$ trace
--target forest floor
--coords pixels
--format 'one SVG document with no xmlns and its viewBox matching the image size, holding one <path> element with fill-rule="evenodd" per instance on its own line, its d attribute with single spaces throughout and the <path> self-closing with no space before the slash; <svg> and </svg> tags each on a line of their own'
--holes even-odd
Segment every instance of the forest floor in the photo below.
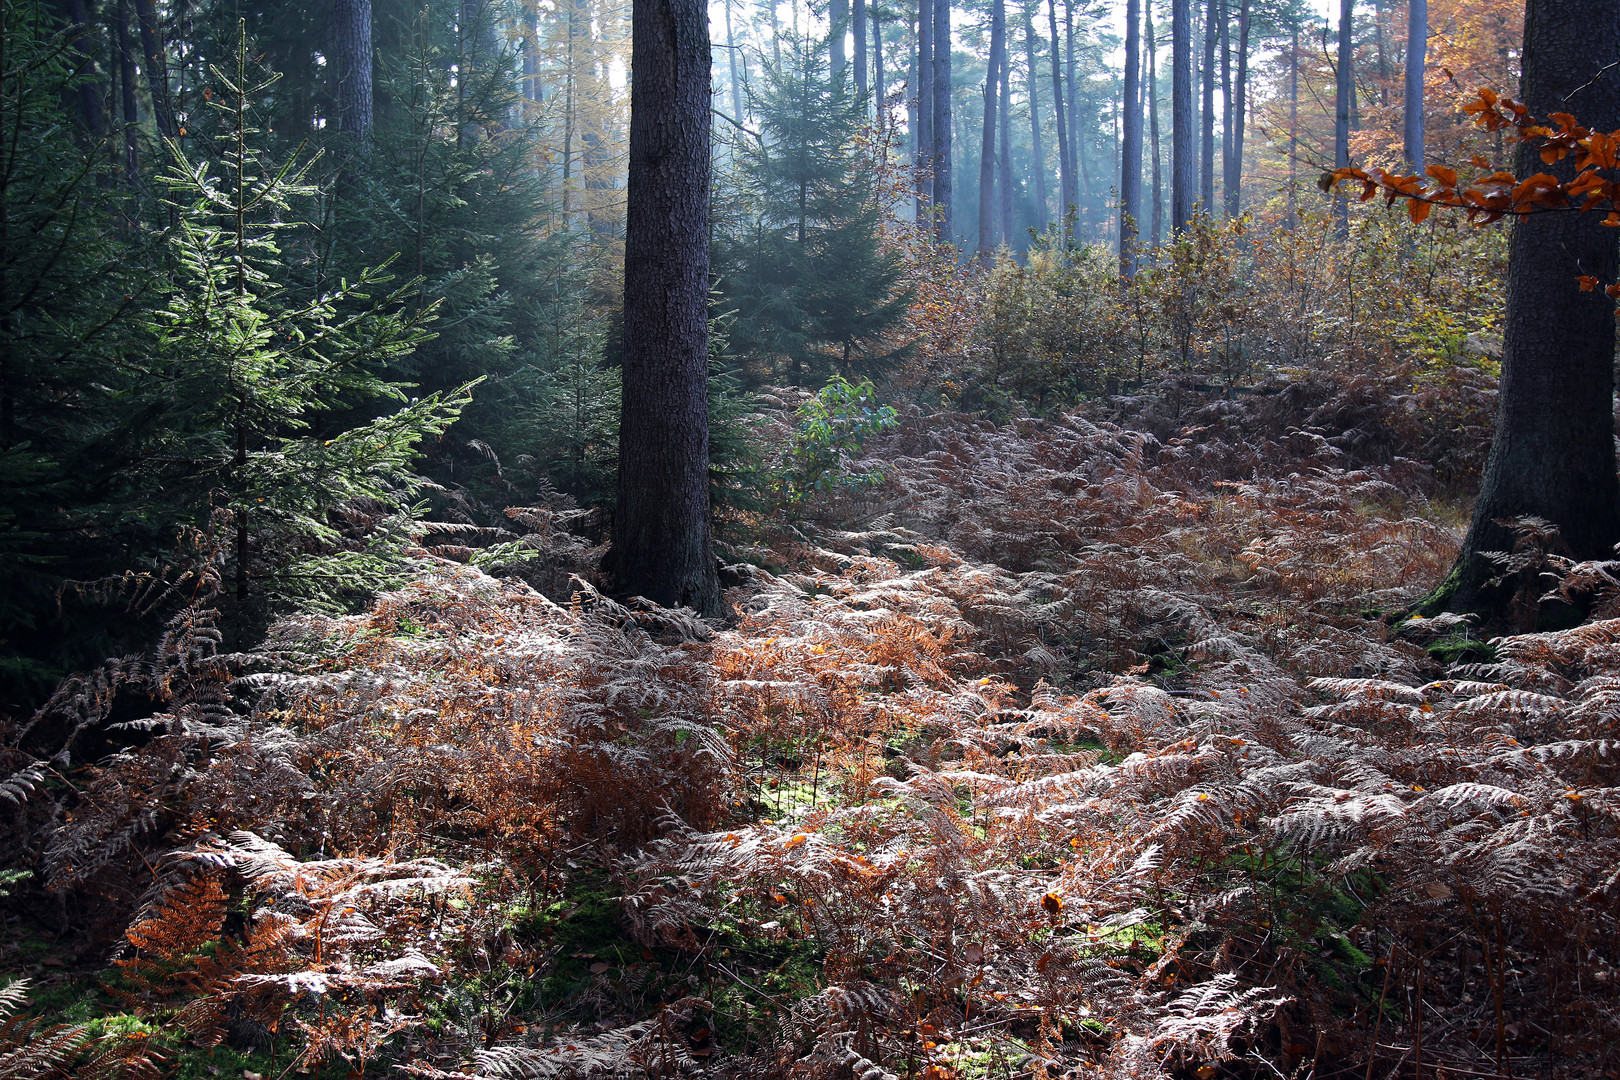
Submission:
<svg viewBox="0 0 1620 1080">
<path fill-rule="evenodd" d="M 738 1074 L 809 1077 L 1616 1076 L 1615 765 L 1620 628 L 1602 591 L 1583 625 L 1486 641 L 1470 620 L 1405 614 L 1450 568 L 1464 519 L 1417 463 L 1378 449 L 1376 433 L 1279 401 L 1209 404 L 1176 419 L 1124 402 L 1111 413 L 996 424 L 967 415 L 910 416 L 866 447 L 881 480 L 826 492 L 762 535 L 730 576 L 728 623 L 611 601 L 589 586 L 589 553 L 534 511 L 530 560 L 505 577 L 422 552 L 416 580 L 353 617 L 289 617 L 251 654 L 215 654 L 205 612 L 177 619 L 155 664 L 127 677 L 165 703 L 127 749 L 51 783 L 21 814 L 38 837 L 43 881 L 24 883 L 5 931 L 0 964 L 30 978 L 33 1015 L 121 1037 L 179 1077 L 353 1076 L 399 1066 L 417 1077 Z M 1601 586 L 1602 568 L 1561 566 L 1534 551 L 1527 604 L 1549 587 L 1542 571 Z M 93 709 L 88 682 L 57 707 Z"/>
</svg>

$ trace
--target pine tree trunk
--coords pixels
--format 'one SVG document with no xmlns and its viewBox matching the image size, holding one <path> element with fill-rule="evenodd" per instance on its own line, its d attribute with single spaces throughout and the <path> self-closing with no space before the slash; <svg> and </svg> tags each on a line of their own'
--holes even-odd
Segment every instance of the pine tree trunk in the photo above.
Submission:
<svg viewBox="0 0 1620 1080">
<path fill-rule="evenodd" d="M 1422 176 L 1426 164 L 1424 144 L 1424 87 L 1428 29 L 1427 0 L 1409 0 L 1409 18 L 1404 85 L 1403 141 L 1405 157 L 1410 168 Z"/>
<path fill-rule="evenodd" d="M 1066 246 L 1072 240 L 1070 221 L 1077 202 L 1077 187 L 1072 169 L 1068 140 L 1066 112 L 1062 81 L 1060 38 L 1054 0 L 1048 0 L 1049 23 L 1052 36 L 1051 60 L 1054 95 L 1054 126 L 1056 130 L 1060 184 L 1059 222 Z"/>
<path fill-rule="evenodd" d="M 846 66 L 846 38 L 849 22 L 849 0 L 830 0 L 829 7 L 829 61 L 831 78 L 835 84 L 844 75 Z"/>
<path fill-rule="evenodd" d="M 92 141 L 98 141 L 106 134 L 106 118 L 102 104 L 104 85 L 97 70 L 96 59 L 101 44 L 90 21 L 85 0 L 67 0 L 66 12 L 70 25 L 69 31 L 75 72 L 78 82 L 76 94 L 81 123 Z"/>
<path fill-rule="evenodd" d="M 1349 166 L 1349 136 L 1351 123 L 1352 97 L 1354 93 L 1353 68 L 1353 18 L 1354 0 L 1341 0 L 1336 77 L 1334 145 L 1335 167 L 1342 168 Z M 1335 195 L 1335 214 L 1336 228 L 1341 238 L 1348 236 L 1348 198 L 1343 195 Z"/>
<path fill-rule="evenodd" d="M 1240 0 L 1235 97 L 1230 138 L 1232 142 L 1230 174 L 1226 193 L 1228 218 L 1236 218 L 1242 213 L 1242 188 L 1248 97 L 1248 59 L 1251 24 L 1251 0 Z"/>
<path fill-rule="evenodd" d="M 1290 72 L 1289 141 L 1288 161 L 1289 165 L 1288 198 L 1289 217 L 1292 228 L 1299 225 L 1297 183 L 1299 116 L 1300 36 L 1301 32 L 1300 21 L 1296 18 L 1291 25 Z"/>
<path fill-rule="evenodd" d="M 1172 0 L 1172 90 L 1171 159 L 1171 228 L 1179 233 L 1192 219 L 1197 181 L 1194 153 L 1194 96 L 1193 89 L 1191 0 Z"/>
<path fill-rule="evenodd" d="M 1140 0 L 1127 0 L 1123 100 L 1123 123 L 1120 183 L 1119 259 L 1121 277 L 1128 280 L 1134 276 L 1136 268 L 1136 249 L 1141 218 L 1143 130 L 1141 90 Z"/>
<path fill-rule="evenodd" d="M 882 23 L 878 13 L 880 9 L 874 8 L 872 12 L 872 71 L 875 106 L 881 117 L 886 101 L 886 93 L 883 54 Z"/>
<path fill-rule="evenodd" d="M 854 86 L 857 96 L 864 100 L 868 90 L 867 61 L 867 32 L 868 28 L 866 0 L 853 0 L 853 36 Z"/>
<path fill-rule="evenodd" d="M 1049 208 L 1043 143 L 1041 133 L 1038 99 L 1037 37 L 1033 29 L 1033 18 L 1031 9 L 1025 8 L 1025 19 L 1027 63 L 1027 86 L 1031 124 L 1034 194 L 1034 224 L 1038 232 L 1044 232 L 1048 223 Z"/>
<path fill-rule="evenodd" d="M 746 120 L 743 99 L 742 87 L 739 72 L 738 48 L 734 39 L 732 20 L 733 0 L 726 0 L 725 13 L 731 96 L 734 118 L 738 124 L 743 124 Z"/>
<path fill-rule="evenodd" d="M 1079 120 L 1080 103 L 1079 99 L 1080 85 L 1076 78 L 1072 18 L 1072 2 L 1065 0 L 1065 77 L 1067 92 L 1065 96 L 1069 157 L 1069 168 L 1075 184 L 1074 199 L 1077 217 L 1082 206 L 1082 193 L 1085 198 L 1085 203 L 1089 204 L 1090 188 L 1089 178 L 1086 174 Z"/>
<path fill-rule="evenodd" d="M 951 0 L 937 0 L 933 20 L 934 109 L 933 129 L 935 152 L 935 166 L 933 192 L 936 211 L 936 237 L 940 243 L 953 243 L 953 173 L 952 81 Z"/>
<path fill-rule="evenodd" d="M 333 7 L 333 39 L 336 55 L 338 128 L 345 136 L 362 141 L 370 135 L 374 122 L 372 24 L 372 0 L 336 0 Z"/>
<path fill-rule="evenodd" d="M 1199 204 L 1205 213 L 1213 215 L 1214 211 L 1216 57 L 1219 31 L 1217 0 L 1208 0 L 1204 16 L 1203 41 L 1201 139 L 1199 158 Z"/>
<path fill-rule="evenodd" d="M 1004 0 L 994 0 L 992 7 L 990 44 L 984 92 L 984 110 L 981 145 L 977 254 L 978 259 L 987 266 L 996 244 L 996 137 L 999 108 L 998 94 L 1001 78 L 1000 66 L 1004 61 Z"/>
<path fill-rule="evenodd" d="M 688 606 L 710 615 L 719 613 L 720 594 L 710 529 L 708 487 L 708 318 L 711 59 L 706 5 L 699 0 L 633 0 L 631 102 L 624 274 L 624 330 L 618 495 L 609 567 L 620 594 L 643 596 L 664 606 Z"/>
<path fill-rule="evenodd" d="M 1151 137 L 1151 149 L 1152 217 L 1150 246 L 1156 251 L 1162 244 L 1163 230 L 1164 196 L 1162 178 L 1161 134 L 1156 63 L 1157 43 L 1152 17 L 1152 3 L 1144 5 L 1144 32 L 1148 61 L 1147 95 Z"/>
<path fill-rule="evenodd" d="M 141 34 L 141 64 L 146 72 L 146 85 L 152 95 L 152 118 L 157 124 L 157 134 L 166 139 L 175 138 L 175 116 L 168 106 L 168 59 L 164 51 L 164 35 L 157 22 L 157 10 L 154 0 L 134 0 L 134 18 Z"/>
<path fill-rule="evenodd" d="M 916 160 L 919 221 L 934 214 L 933 183 L 936 149 L 934 137 L 934 101 L 933 26 L 934 0 L 919 0 L 916 39 L 917 87 Z"/>
<path fill-rule="evenodd" d="M 1233 157 L 1234 101 L 1232 74 L 1232 44 L 1228 26 L 1229 12 L 1226 0 L 1218 0 L 1219 16 L 1217 24 L 1220 35 L 1220 77 L 1222 97 L 1222 123 L 1221 146 L 1223 206 L 1229 208 L 1236 186 Z"/>
<path fill-rule="evenodd" d="M 999 69 L 997 183 L 999 232 L 1003 243 L 1011 247 L 1016 241 L 1013 220 L 1013 179 L 1011 158 L 1010 107 L 1010 50 L 1007 45 L 1007 31 L 1004 0 L 997 0 L 996 8 L 1000 11 L 1003 34 L 1002 60 Z"/>
<path fill-rule="evenodd" d="M 1530 215 L 1511 226 L 1504 340 L 1496 429 L 1470 529 L 1451 579 L 1430 600 L 1453 610 L 1506 611 L 1515 584 L 1543 590 L 1537 580 L 1489 588 L 1493 569 L 1480 553 L 1512 550 L 1513 533 L 1497 521 L 1531 514 L 1556 524 L 1569 554 L 1578 559 L 1612 558 L 1620 535 L 1620 485 L 1616 478 L 1613 368 L 1615 352 L 1614 303 L 1599 290 L 1581 292 L 1575 278 L 1588 273 L 1609 284 L 1617 278 L 1616 231 L 1602 226 L 1602 215 L 1553 212 Z M 1593 131 L 1620 129 L 1620 79 L 1607 69 L 1620 54 L 1620 11 L 1612 0 L 1528 0 L 1526 12 L 1520 97 L 1536 117 L 1567 110 Z M 1520 176 L 1546 171 L 1567 182 L 1574 176 L 1574 157 L 1546 166 L 1533 145 L 1520 145 L 1516 165 Z"/>
<path fill-rule="evenodd" d="M 130 30 L 130 0 L 117 0 L 115 14 L 120 93 L 123 112 L 123 162 L 126 184 L 132 189 L 139 188 L 138 145 L 139 117 L 137 95 L 137 66 L 134 58 L 132 36 Z"/>
</svg>

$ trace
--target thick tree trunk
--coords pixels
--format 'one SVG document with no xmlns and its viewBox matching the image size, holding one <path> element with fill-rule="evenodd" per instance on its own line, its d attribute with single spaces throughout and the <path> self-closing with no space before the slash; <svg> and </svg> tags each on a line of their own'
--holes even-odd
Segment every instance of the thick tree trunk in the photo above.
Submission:
<svg viewBox="0 0 1620 1080">
<path fill-rule="evenodd" d="M 978 259 L 987 266 L 997 241 L 996 231 L 996 139 L 1001 77 L 1000 65 L 1004 63 L 1004 0 L 994 0 L 991 15 L 991 31 L 987 72 L 984 91 L 984 114 L 982 127 L 977 252 Z"/>
<path fill-rule="evenodd" d="M 1140 0 L 1127 0 L 1123 98 L 1123 125 L 1120 182 L 1120 212 L 1119 253 L 1121 277 L 1127 279 L 1134 277 L 1136 266 L 1136 249 L 1141 219 L 1143 128 L 1140 61 Z"/>
<path fill-rule="evenodd" d="M 1162 245 L 1163 230 L 1164 196 L 1162 178 L 1161 134 L 1156 63 L 1156 34 L 1152 18 L 1152 3 L 1144 5 L 1144 32 L 1148 63 L 1147 89 L 1146 93 L 1151 136 L 1150 143 L 1151 154 L 1152 216 L 1150 246 L 1156 251 Z"/>
<path fill-rule="evenodd" d="M 1060 184 L 1059 220 L 1066 245 L 1070 239 L 1070 221 L 1078 200 L 1077 187 L 1073 171 L 1068 139 L 1068 128 L 1063 87 L 1059 28 L 1055 8 L 1055 0 L 1048 0 L 1049 23 L 1052 36 L 1052 49 L 1051 60 L 1054 96 L 1054 123 L 1057 138 Z"/>
<path fill-rule="evenodd" d="M 362 141 L 370 136 L 374 124 L 372 10 L 371 0 L 336 0 L 333 7 L 333 39 L 336 55 L 338 128 L 345 136 Z"/>
<path fill-rule="evenodd" d="M 1196 193 L 1196 172 L 1194 156 L 1194 96 L 1193 89 L 1191 0 L 1172 0 L 1172 13 L 1171 225 L 1172 229 L 1179 232 L 1191 221 Z"/>
<path fill-rule="evenodd" d="M 1428 29 L 1427 0 L 1409 0 L 1409 15 L 1404 92 L 1403 140 L 1405 157 L 1409 166 L 1421 176 L 1425 167 L 1423 100 Z"/>
<path fill-rule="evenodd" d="M 1497 521 L 1529 514 L 1556 524 L 1569 554 L 1579 559 L 1612 558 L 1620 535 L 1620 487 L 1616 478 L 1613 410 L 1615 338 L 1614 303 L 1600 291 L 1580 292 L 1575 278 L 1588 273 L 1609 284 L 1617 277 L 1616 230 L 1603 227 L 1600 214 L 1549 212 L 1530 215 L 1511 226 L 1503 356 L 1496 429 L 1470 529 L 1452 576 L 1430 600 L 1455 610 L 1506 611 L 1516 585 L 1542 591 L 1537 580 L 1489 588 L 1494 571 L 1481 552 L 1512 550 L 1512 531 Z M 1620 129 L 1620 74 L 1611 68 L 1620 51 L 1620 8 L 1611 0 L 1529 0 L 1526 9 L 1520 97 L 1537 117 L 1567 110 L 1593 131 Z M 1566 182 L 1574 176 L 1574 157 L 1546 166 L 1533 145 L 1520 146 L 1516 163 L 1520 176 L 1547 170 Z"/>
<path fill-rule="evenodd" d="M 933 129 L 935 152 L 935 165 L 933 190 L 936 213 L 936 236 L 940 243 L 953 243 L 953 173 L 952 79 L 951 0 L 936 0 L 933 22 L 933 106 Z"/>
<path fill-rule="evenodd" d="M 609 567 L 620 594 L 640 595 L 666 606 L 689 606 L 705 614 L 718 614 L 720 594 L 710 529 L 708 487 L 708 317 L 711 58 L 706 5 L 699 0 L 634 0 L 632 17 L 631 100 L 624 277 L 624 333 L 618 494 Z"/>
<path fill-rule="evenodd" d="M 868 90 L 867 61 L 867 32 L 868 28 L 866 0 L 854 0 L 853 9 L 853 37 L 854 87 L 857 95 L 864 100 Z"/>
<path fill-rule="evenodd" d="M 1027 72 L 1027 86 L 1031 124 L 1031 137 L 1034 192 L 1034 224 L 1038 232 L 1044 232 L 1047 226 L 1049 209 L 1044 152 L 1040 121 L 1038 99 L 1037 37 L 1033 29 L 1033 17 L 1031 9 L 1025 8 L 1025 17 Z"/>
<path fill-rule="evenodd" d="M 1351 124 L 1352 99 L 1355 89 L 1353 77 L 1353 18 L 1354 0 L 1341 0 L 1337 56 L 1334 143 L 1335 167 L 1342 168 L 1349 166 L 1349 136 Z M 1341 238 L 1348 236 L 1348 198 L 1342 194 L 1335 196 L 1335 213 L 1336 227 Z"/>
<path fill-rule="evenodd" d="M 849 23 L 849 0 L 830 0 L 829 7 L 830 34 L 829 39 L 829 60 L 831 77 L 835 84 L 844 74 L 846 66 L 846 39 Z"/>
<path fill-rule="evenodd" d="M 1219 30 L 1218 0 L 1208 0 L 1205 10 L 1203 36 L 1201 137 L 1199 159 L 1199 200 L 1201 208 L 1206 214 L 1214 214 L 1216 60 Z"/>
</svg>

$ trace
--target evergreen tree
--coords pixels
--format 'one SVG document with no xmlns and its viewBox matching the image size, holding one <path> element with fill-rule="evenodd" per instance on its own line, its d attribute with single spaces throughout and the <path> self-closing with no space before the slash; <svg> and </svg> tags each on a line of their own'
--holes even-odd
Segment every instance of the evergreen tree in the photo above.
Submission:
<svg viewBox="0 0 1620 1080">
<path fill-rule="evenodd" d="M 716 258 L 724 304 L 736 312 L 730 340 L 736 354 L 772 369 L 783 362 L 794 381 L 823 381 L 830 370 L 872 372 L 895 355 L 884 336 L 898 325 L 910 297 L 900 286 L 900 260 L 882 244 L 883 211 L 876 196 L 874 176 L 857 143 L 864 121 L 861 99 L 852 94 L 845 79 L 832 80 L 820 52 L 809 40 L 786 40 L 780 63 L 768 61 L 750 113 L 758 117 L 761 138 L 742 155 L 732 217 L 717 239 Z"/>
</svg>

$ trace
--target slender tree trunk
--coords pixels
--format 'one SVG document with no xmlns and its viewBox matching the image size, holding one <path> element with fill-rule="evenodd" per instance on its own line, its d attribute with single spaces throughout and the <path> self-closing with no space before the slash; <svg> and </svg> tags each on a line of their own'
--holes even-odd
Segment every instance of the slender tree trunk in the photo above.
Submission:
<svg viewBox="0 0 1620 1080">
<path fill-rule="evenodd" d="M 730 86 L 734 118 L 740 125 L 746 121 L 741 80 L 739 72 L 738 48 L 735 41 L 732 16 L 733 0 L 726 0 L 725 9 L 726 40 L 729 66 Z"/>
<path fill-rule="evenodd" d="M 1077 217 L 1083 205 L 1089 205 L 1090 183 L 1085 171 L 1086 165 L 1082 147 L 1080 113 L 1080 84 L 1076 78 L 1072 18 L 1072 0 L 1065 0 L 1065 80 L 1067 88 L 1065 112 L 1068 136 L 1069 168 L 1075 184 L 1074 201 Z"/>
<path fill-rule="evenodd" d="M 1063 88 L 1059 27 L 1055 9 L 1055 0 L 1048 0 L 1049 23 L 1052 36 L 1051 62 L 1054 94 L 1054 126 L 1056 130 L 1060 184 L 1060 208 L 1059 219 L 1066 247 L 1072 240 L 1070 223 L 1077 203 L 1077 187 L 1073 173 L 1068 141 L 1067 121 Z"/>
<path fill-rule="evenodd" d="M 526 120 L 533 114 L 534 107 L 543 102 L 543 88 L 540 76 L 540 57 L 539 6 L 537 0 L 524 0 L 522 8 L 523 28 L 523 96 L 525 104 L 524 112 Z"/>
<path fill-rule="evenodd" d="M 1300 58 L 1300 41 L 1301 31 L 1299 19 L 1295 17 L 1291 28 L 1290 71 L 1289 151 L 1288 155 L 1289 167 L 1288 199 L 1290 226 L 1297 228 L 1300 222 L 1297 203 L 1298 129 Z"/>
<path fill-rule="evenodd" d="M 1047 226 L 1049 209 L 1044 152 L 1039 113 L 1038 96 L 1037 37 L 1033 29 L 1032 8 L 1025 8 L 1026 53 L 1027 59 L 1027 86 L 1031 124 L 1034 194 L 1034 224 L 1038 232 L 1044 232 Z"/>
<path fill-rule="evenodd" d="M 1136 266 L 1135 248 L 1137 244 L 1141 219 L 1143 128 L 1141 81 L 1140 0 L 1127 0 L 1123 100 L 1123 125 L 1120 182 L 1119 256 L 1121 278 L 1128 279 L 1134 277 Z"/>
<path fill-rule="evenodd" d="M 1615 339 L 1614 304 L 1602 291 L 1580 292 L 1576 276 L 1589 273 L 1607 284 L 1616 280 L 1616 231 L 1603 226 L 1599 214 L 1535 213 L 1511 225 L 1503 355 L 1496 428 L 1470 530 L 1452 577 L 1430 601 L 1456 610 L 1489 609 L 1501 614 L 1516 587 L 1545 588 L 1539 580 L 1512 582 L 1493 589 L 1487 583 L 1495 572 L 1481 552 L 1512 550 L 1513 535 L 1499 520 L 1532 514 L 1557 526 L 1568 554 L 1577 559 L 1611 559 L 1620 536 L 1620 486 L 1616 479 L 1613 408 Z M 1566 110 L 1596 132 L 1620 129 L 1620 80 L 1609 68 L 1620 53 L 1620 11 L 1612 0 L 1527 0 L 1520 97 L 1538 118 Z M 1574 156 L 1550 166 L 1543 163 L 1534 144 L 1522 144 L 1516 153 L 1519 176 L 1548 171 L 1566 182 L 1574 176 Z"/>
<path fill-rule="evenodd" d="M 169 81 L 166 51 L 156 10 L 154 0 L 133 0 L 142 57 L 141 66 L 147 77 L 155 125 L 161 138 L 170 139 L 176 135 L 169 95 Z"/>
<path fill-rule="evenodd" d="M 866 0 L 853 0 L 853 37 L 854 83 L 856 93 L 864 102 L 868 89 L 867 60 L 867 36 L 868 26 Z"/>
<path fill-rule="evenodd" d="M 1409 166 L 1421 176 L 1426 165 L 1424 142 L 1424 89 L 1428 28 L 1427 0 L 1409 0 L 1409 18 L 1404 85 L 1403 121 L 1404 153 Z"/>
<path fill-rule="evenodd" d="M 1230 206 L 1237 183 L 1234 175 L 1233 155 L 1234 103 L 1232 72 L 1232 44 L 1228 26 L 1229 12 L 1226 0 L 1218 0 L 1220 10 L 1218 24 L 1220 32 L 1220 76 L 1222 100 L 1222 123 L 1221 146 L 1223 206 Z"/>
<path fill-rule="evenodd" d="M 881 9 L 874 7 L 871 12 L 872 52 L 872 72 L 875 104 L 880 116 L 886 100 L 886 93 L 883 57 L 882 23 L 879 14 Z"/>
<path fill-rule="evenodd" d="M 918 0 L 916 52 L 917 66 L 917 100 L 916 147 L 918 206 L 918 219 L 935 213 L 933 180 L 936 152 L 934 133 L 934 86 L 935 70 L 932 58 L 934 39 L 933 26 L 934 0 Z"/>
<path fill-rule="evenodd" d="M 933 131 L 935 146 L 934 198 L 936 212 L 937 239 L 942 243 L 953 243 L 953 182 L 952 69 L 951 0 L 937 0 L 933 19 L 934 109 Z"/>
<path fill-rule="evenodd" d="M 1242 213 L 1242 190 L 1247 112 L 1249 106 L 1248 95 L 1248 58 L 1251 23 L 1251 0 L 1240 0 L 1235 98 L 1230 136 L 1232 143 L 1230 172 L 1226 193 L 1228 218 L 1236 218 Z"/>
<path fill-rule="evenodd" d="M 75 74 L 79 80 L 76 93 L 80 119 L 85 131 L 93 141 L 99 141 L 106 133 L 106 118 L 102 104 L 105 87 L 96 68 L 96 57 L 100 50 L 100 42 L 89 17 L 85 0 L 67 0 L 66 11 L 70 25 Z"/>
<path fill-rule="evenodd" d="M 699 0 L 633 0 L 631 101 L 624 273 L 624 332 L 618 498 L 612 529 L 611 571 L 620 594 L 640 595 L 665 606 L 689 606 L 710 615 L 720 612 L 720 594 L 710 529 L 708 487 L 708 321 L 711 56 L 706 5 Z"/>
<path fill-rule="evenodd" d="M 1208 0 L 1205 10 L 1203 41 L 1202 88 L 1202 119 L 1199 164 L 1200 191 L 1199 200 L 1204 213 L 1213 215 L 1215 211 L 1214 193 L 1215 163 L 1215 120 L 1216 60 L 1219 30 L 1218 0 Z"/>
<path fill-rule="evenodd" d="M 338 128 L 343 134 L 353 139 L 363 141 L 371 134 L 374 122 L 372 22 L 372 0 L 336 0 L 333 9 L 333 38 L 336 54 Z"/>
<path fill-rule="evenodd" d="M 1000 10 L 1003 33 L 1002 59 L 999 67 L 997 183 L 999 232 L 1003 243 L 1012 248 L 1016 240 L 1013 221 L 1013 179 L 1011 158 L 1010 109 L 1010 50 L 1007 45 L 1007 33 L 1005 11 L 1005 0 L 997 0 L 996 6 Z"/>
<path fill-rule="evenodd" d="M 1335 167 L 1341 168 L 1349 166 L 1349 136 L 1351 125 L 1352 98 L 1355 90 L 1353 76 L 1353 18 L 1354 0 L 1341 0 L 1336 77 L 1334 148 Z M 1335 196 L 1335 214 L 1336 228 L 1341 238 L 1348 236 L 1348 198 L 1342 194 Z"/>
<path fill-rule="evenodd" d="M 1000 67 L 1004 62 L 1004 0 L 993 0 L 988 64 L 984 92 L 984 111 L 981 145 L 977 256 L 987 266 L 996 244 L 996 138 L 999 113 L 998 93 L 1001 81 Z"/>
<path fill-rule="evenodd" d="M 1171 228 L 1179 232 L 1192 220 L 1197 180 L 1194 156 L 1194 109 L 1191 0 L 1172 0 L 1172 100 L 1171 147 Z"/>
<path fill-rule="evenodd" d="M 844 75 L 846 67 L 846 37 L 849 26 L 850 0 L 829 0 L 829 51 L 830 75 L 835 84 Z"/>
<path fill-rule="evenodd" d="M 1388 106 L 1388 85 L 1390 77 L 1390 70 L 1386 51 L 1383 0 L 1373 0 L 1374 10 L 1374 20 L 1375 56 L 1378 73 L 1378 85 L 1379 105 Z"/>
<path fill-rule="evenodd" d="M 117 0 L 115 14 L 120 93 L 123 112 L 123 162 L 126 184 L 132 189 L 139 188 L 138 147 L 139 116 L 137 97 L 137 68 L 133 52 L 134 45 L 130 29 L 130 0 Z"/>
<path fill-rule="evenodd" d="M 1151 151 L 1152 217 L 1150 246 L 1155 252 L 1162 245 L 1164 201 L 1162 174 L 1161 136 L 1156 63 L 1157 42 L 1152 16 L 1152 2 L 1144 4 L 1144 33 L 1148 64 L 1146 88 L 1151 137 Z"/>
</svg>

